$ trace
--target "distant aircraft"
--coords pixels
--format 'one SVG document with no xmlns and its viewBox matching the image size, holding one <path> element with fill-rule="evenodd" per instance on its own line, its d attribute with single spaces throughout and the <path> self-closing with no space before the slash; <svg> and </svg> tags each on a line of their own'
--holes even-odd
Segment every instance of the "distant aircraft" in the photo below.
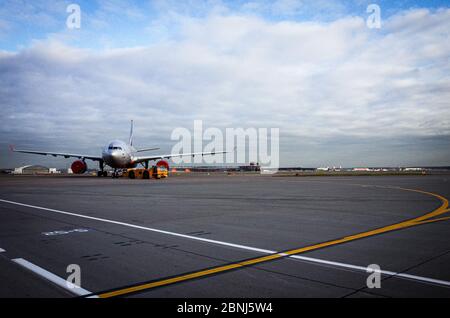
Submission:
<svg viewBox="0 0 450 318">
<path fill-rule="evenodd" d="M 99 177 L 108 175 L 103 166 L 107 165 L 114 169 L 114 173 L 113 176 L 117 176 L 117 169 L 132 168 L 136 167 L 138 164 L 142 164 L 147 170 L 148 168 L 149 161 L 158 160 L 157 165 L 160 166 L 164 166 L 169 169 L 168 161 L 162 160 L 176 157 L 202 155 L 212 155 L 226 153 L 225 151 L 215 152 L 205 152 L 174 154 L 168 154 L 148 156 L 138 156 L 139 153 L 147 151 L 157 150 L 160 148 L 153 148 L 137 149 L 133 147 L 133 121 L 132 119 L 129 139 L 128 143 L 118 140 L 111 141 L 103 150 L 101 156 L 95 156 L 79 154 L 63 153 L 41 151 L 25 150 L 19 150 L 12 146 L 9 147 L 13 152 L 17 152 L 33 154 L 59 156 L 66 158 L 78 158 L 79 160 L 74 161 L 71 166 L 71 168 L 74 174 L 81 174 L 87 171 L 87 165 L 85 161 L 87 159 L 99 162 L 99 170 L 97 174 Z"/>
</svg>

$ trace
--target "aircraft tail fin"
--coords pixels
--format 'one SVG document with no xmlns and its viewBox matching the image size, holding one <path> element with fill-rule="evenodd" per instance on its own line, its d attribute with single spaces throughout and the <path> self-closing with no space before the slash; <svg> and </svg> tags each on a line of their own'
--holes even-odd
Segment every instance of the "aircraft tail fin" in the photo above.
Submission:
<svg viewBox="0 0 450 318">
<path fill-rule="evenodd" d="M 131 120 L 130 136 L 129 137 L 129 145 L 131 145 L 132 147 L 133 143 L 133 129 L 134 123 L 133 125 L 133 120 Z"/>
</svg>

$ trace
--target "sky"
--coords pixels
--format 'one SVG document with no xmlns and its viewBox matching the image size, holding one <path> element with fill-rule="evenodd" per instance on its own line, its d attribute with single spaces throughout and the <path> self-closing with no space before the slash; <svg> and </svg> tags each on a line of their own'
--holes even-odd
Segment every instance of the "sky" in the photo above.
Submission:
<svg viewBox="0 0 450 318">
<path fill-rule="evenodd" d="M 264 1 L 171 1 L 122 1 L 0 0 L 0 168 L 13 167 L 28 164 L 68 167 L 71 161 L 8 152 L 9 143 L 21 148 L 65 152 L 78 152 L 97 155 L 110 139 L 127 139 L 130 119 L 135 120 L 135 145 L 143 147 L 159 146 L 164 153 L 170 151 L 175 142 L 170 139 L 171 132 L 178 127 L 193 129 L 194 120 L 202 120 L 204 128 L 280 128 L 280 166 L 417 166 L 450 165 L 450 1 L 325 1 L 284 0 Z M 79 4 L 81 11 L 81 28 L 69 29 L 66 24 L 68 4 Z M 368 28 L 368 4 L 377 4 L 381 11 L 381 28 Z"/>
</svg>

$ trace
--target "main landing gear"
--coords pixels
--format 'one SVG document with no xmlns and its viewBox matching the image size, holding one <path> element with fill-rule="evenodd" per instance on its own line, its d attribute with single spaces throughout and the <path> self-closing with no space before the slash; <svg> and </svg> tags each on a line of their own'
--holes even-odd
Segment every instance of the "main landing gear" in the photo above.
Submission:
<svg viewBox="0 0 450 318">
<path fill-rule="evenodd" d="M 100 170 L 97 172 L 97 176 L 100 177 L 107 177 L 107 171 L 104 171 L 104 165 L 103 161 L 101 161 L 99 162 L 99 166 Z"/>
</svg>

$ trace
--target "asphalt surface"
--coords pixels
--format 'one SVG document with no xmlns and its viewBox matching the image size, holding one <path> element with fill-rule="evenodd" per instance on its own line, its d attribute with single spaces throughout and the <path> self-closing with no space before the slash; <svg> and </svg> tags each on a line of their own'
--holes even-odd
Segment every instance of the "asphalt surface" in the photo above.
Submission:
<svg viewBox="0 0 450 318">
<path fill-rule="evenodd" d="M 450 297 L 450 220 L 421 224 L 307 251 L 298 255 L 315 259 L 309 260 L 281 257 L 267 261 L 258 259 L 269 254 L 251 248 L 276 252 L 287 251 L 365 232 L 421 216 L 437 209 L 443 204 L 442 200 L 430 194 L 402 189 L 420 190 L 450 198 L 450 175 L 357 177 L 280 177 L 249 175 L 192 175 L 188 177 L 172 177 L 162 180 L 137 180 L 68 176 L 0 176 L 0 249 L 6 250 L 0 253 L 0 297 L 75 297 L 71 291 L 56 285 L 41 274 L 22 267 L 13 259 L 23 259 L 63 279 L 68 278 L 67 266 L 74 263 L 80 266 L 82 288 L 96 295 L 104 295 L 104 291 L 123 291 L 125 297 Z M 366 281 L 370 273 L 350 266 L 366 267 L 376 263 L 382 270 L 415 276 L 381 275 L 381 288 L 368 288 Z M 256 258 L 257 262 L 248 266 L 232 267 L 237 263 Z M 140 290 L 126 290 L 130 286 L 141 286 Z M 159 287 L 147 282 L 163 282 Z M 185 277 L 185 273 L 193 273 L 194 277 Z M 334 262 L 347 264 L 342 267 Z"/>
</svg>

